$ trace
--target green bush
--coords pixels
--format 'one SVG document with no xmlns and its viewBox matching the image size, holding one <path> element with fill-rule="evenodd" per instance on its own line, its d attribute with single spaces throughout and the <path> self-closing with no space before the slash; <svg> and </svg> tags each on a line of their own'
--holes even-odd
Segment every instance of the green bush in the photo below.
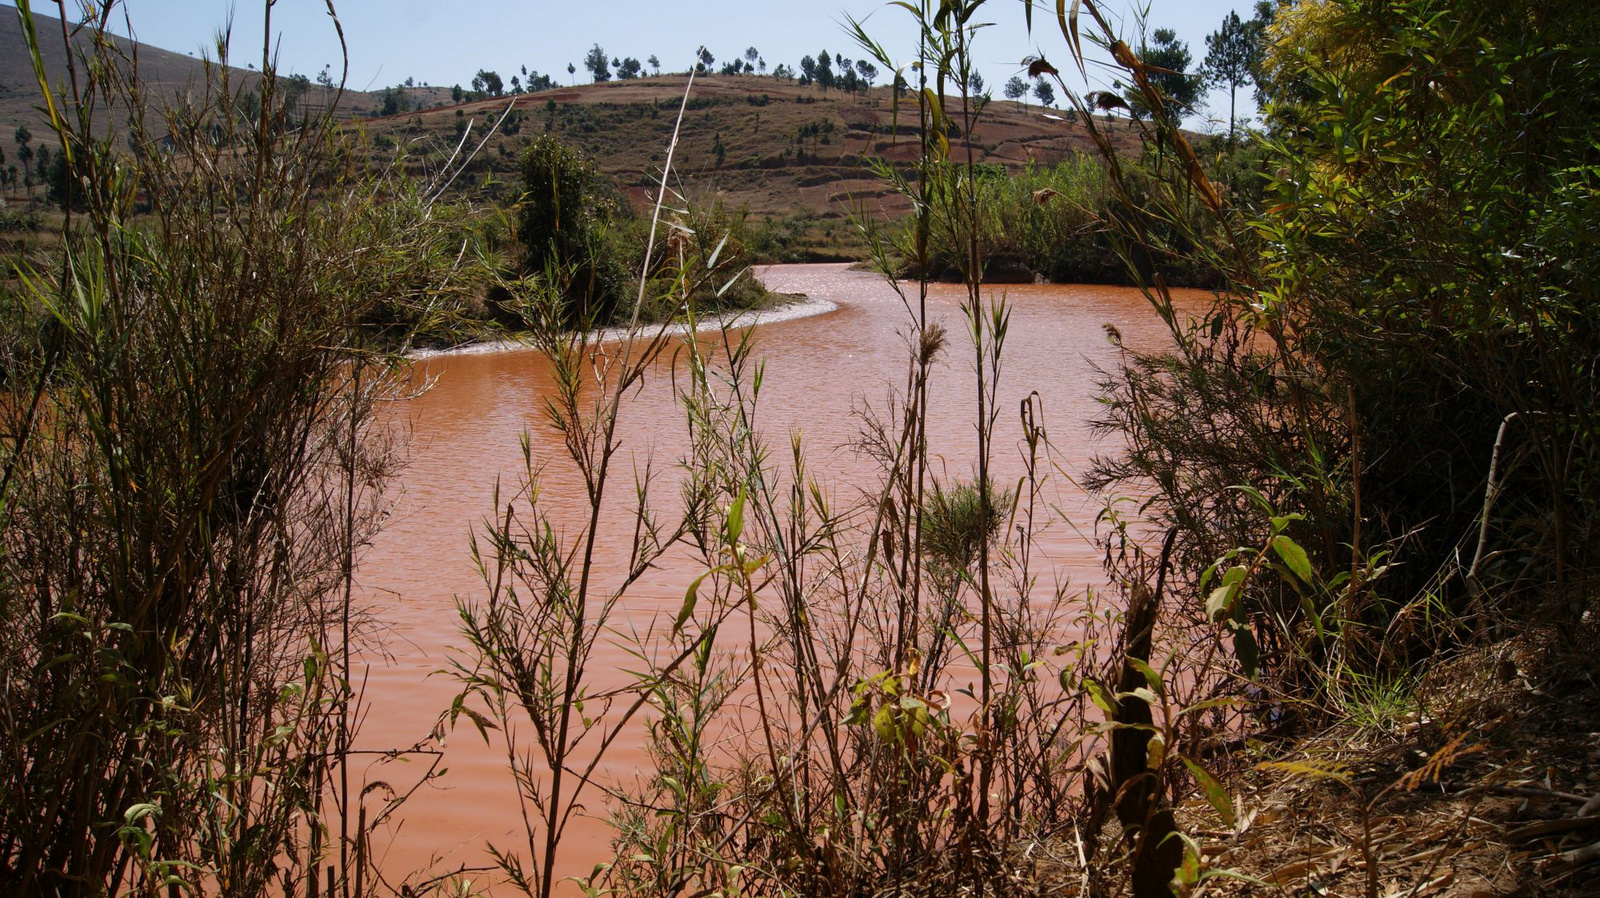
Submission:
<svg viewBox="0 0 1600 898">
<path fill-rule="evenodd" d="M 1225 193 L 1170 154 L 1164 172 L 1132 173 L 1118 187 L 1132 197 L 1134 180 L 1157 188 L 1127 203 L 1183 235 L 1194 207 L 1212 203 L 1222 242 L 1189 233 L 1190 254 L 1213 267 L 1227 287 L 1200 325 L 1185 328 L 1160 289 L 1152 291 L 1180 341 L 1173 354 L 1128 353 L 1108 381 L 1104 426 L 1127 436 L 1128 449 L 1101 461 L 1094 482 L 1111 489 L 1156 489 L 1156 515 L 1180 533 L 1178 554 L 1194 576 L 1225 552 L 1259 542 L 1269 515 L 1298 512 L 1286 528 L 1340 593 L 1329 608 L 1309 600 L 1294 576 L 1259 584 L 1252 599 L 1266 666 L 1290 677 L 1300 663 L 1401 664 L 1463 634 L 1550 609 L 1565 619 L 1583 607 L 1582 583 L 1593 575 L 1600 499 L 1600 306 L 1594 302 L 1600 278 L 1600 177 L 1592 128 L 1600 109 L 1600 11 L 1578 0 L 1551 3 L 1406 0 L 1378 4 L 1330 0 L 1311 26 L 1327 33 L 1278 43 L 1272 50 L 1268 134 L 1235 165 L 1217 169 Z M 1126 248 L 1155 243 L 1134 219 L 1118 233 Z M 1251 167 L 1270 175 L 1251 185 Z"/>
<path fill-rule="evenodd" d="M 643 256 L 632 251 L 632 238 L 620 233 L 634 218 L 632 207 L 583 155 L 550 134 L 542 134 L 531 142 L 519 160 L 523 194 L 516 211 L 517 237 L 523 248 L 522 273 L 557 280 L 567 303 L 564 315 L 567 325 L 588 327 L 612 322 L 629 291 L 632 261 Z"/>
<path fill-rule="evenodd" d="M 1074 155 L 1051 167 L 1031 163 L 1014 176 L 998 165 L 977 166 L 973 185 L 979 211 L 978 233 L 980 257 L 985 260 L 985 279 L 993 281 L 1041 278 L 1055 283 L 1130 283 L 1131 276 L 1112 236 L 1113 222 L 1140 215 L 1142 184 L 1136 177 L 1127 184 L 1134 192 L 1127 198 L 1116 196 L 1103 163 L 1088 155 Z M 1134 262 L 1144 276 L 1159 272 L 1171 283 L 1202 286 L 1213 282 L 1205 270 L 1188 261 L 1189 246 L 1179 230 L 1146 220 L 1150 236 L 1159 238 Z M 968 252 L 961 235 L 937 227 L 929 233 L 929 276 L 959 279 Z M 964 168 L 945 165 L 946 193 L 967 192 Z M 909 219 L 896 242 L 902 255 L 910 260 L 914 236 Z M 918 273 L 908 267 L 907 276 Z"/>
</svg>

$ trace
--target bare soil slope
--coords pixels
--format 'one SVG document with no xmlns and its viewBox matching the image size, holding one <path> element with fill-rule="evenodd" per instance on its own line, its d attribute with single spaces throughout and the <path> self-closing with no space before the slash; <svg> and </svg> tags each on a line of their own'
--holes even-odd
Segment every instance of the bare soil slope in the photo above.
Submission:
<svg viewBox="0 0 1600 898">
<path fill-rule="evenodd" d="M 889 88 L 877 86 L 864 94 L 846 94 L 766 76 L 701 75 L 696 77 L 674 165 L 681 179 L 674 187 L 702 198 L 719 195 L 731 208 L 744 208 L 760 218 L 804 214 L 827 218 L 842 216 L 854 206 L 897 213 L 905 208 L 864 165 L 872 156 L 909 164 L 917 155 L 915 104 L 902 99 L 897 117 Z M 375 153 L 392 153 L 402 145 L 421 163 L 441 161 L 471 124 L 465 152 L 470 151 L 490 124 L 513 103 L 510 119 L 475 158 L 469 170 L 491 178 L 489 190 L 503 194 L 513 188 L 517 150 L 535 135 L 549 130 L 580 149 L 639 201 L 654 193 L 686 83 L 685 75 L 666 75 L 473 102 L 376 119 L 364 124 Z M 970 148 L 976 161 L 1019 169 L 1031 161 L 1048 165 L 1091 147 L 1083 127 L 1061 120 L 1059 112 L 1002 101 L 989 104 L 969 140 L 953 135 L 951 153 L 962 160 Z M 1110 127 L 1120 150 L 1136 151 L 1137 136 L 1119 124 Z"/>
<path fill-rule="evenodd" d="M 25 125 L 32 134 L 32 146 L 55 149 L 58 144 L 41 109 L 41 99 L 17 10 L 10 7 L 0 7 L 0 147 L 6 152 L 7 164 L 16 164 L 14 133 L 18 125 Z M 114 36 L 112 40 L 120 54 L 136 65 L 152 102 L 158 105 L 182 99 L 187 94 L 205 89 L 207 63 L 197 55 L 175 52 Z M 68 56 L 61 38 L 62 20 L 35 13 L 34 18 L 49 80 L 58 93 L 69 84 Z M 340 106 L 352 116 L 374 115 L 382 106 L 378 95 L 356 91 L 345 91 Z M 234 65 L 229 74 L 245 89 L 250 89 L 260 77 L 258 72 Z M 332 98 L 332 91 L 313 85 L 306 95 L 306 104 L 325 106 Z M 235 48 L 234 62 L 259 62 L 259 51 L 246 53 L 244 44 Z M 74 45 L 87 49 L 93 33 L 85 28 L 73 34 Z M 125 119 L 107 115 L 106 123 L 121 126 Z"/>
</svg>

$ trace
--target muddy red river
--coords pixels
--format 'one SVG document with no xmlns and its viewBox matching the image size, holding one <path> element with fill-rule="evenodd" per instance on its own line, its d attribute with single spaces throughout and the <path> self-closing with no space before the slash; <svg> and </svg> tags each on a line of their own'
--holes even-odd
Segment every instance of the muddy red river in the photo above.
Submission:
<svg viewBox="0 0 1600 898">
<path fill-rule="evenodd" d="M 543 471 L 545 502 L 577 504 L 577 481 L 542 413 L 549 366 L 531 349 L 435 356 L 416 364 L 433 385 L 416 398 L 395 404 L 391 414 L 410 437 L 388 524 L 361 562 L 358 579 L 382 635 L 385 658 L 369 651 L 360 746 L 371 749 L 410 746 L 427 736 L 460 687 L 444 671 L 453 658 L 464 659 L 456 601 L 482 598 L 487 591 L 469 550 L 470 535 L 493 513 L 496 482 L 509 494 L 523 478 L 522 434 Z M 1073 485 L 1097 450 L 1087 424 L 1097 414 L 1095 366 L 1115 361 L 1105 327 L 1114 326 L 1128 345 L 1156 347 L 1168 339 L 1165 325 L 1137 291 L 1125 288 L 1026 285 L 992 288 L 1011 305 L 1011 321 L 1000 379 L 995 464 L 1001 483 L 1021 473 L 1019 402 L 1036 391 L 1054 454 L 1047 498 L 1060 512 L 1041 535 L 1034 562 L 1046 581 L 1098 582 L 1101 576 L 1090 535 L 1098 505 Z M 882 411 L 906 379 L 908 310 L 882 278 L 831 264 L 770 267 L 760 274 L 769 288 L 837 306 L 820 314 L 756 326 L 756 354 L 767 362 L 757 425 L 781 456 L 794 432 L 803 434 L 811 473 L 847 502 L 876 479 L 871 463 L 849 448 L 865 406 Z M 441 777 L 418 790 L 376 836 L 374 847 L 383 876 L 392 884 L 490 864 L 487 845 L 528 856 L 520 806 L 502 741 L 485 741 L 464 721 L 445 738 Z M 928 300 L 929 317 L 944 322 L 951 338 L 933 376 L 929 429 L 935 476 L 970 478 L 977 449 L 972 351 L 959 305 L 965 294 L 959 286 L 935 286 Z M 632 472 L 650 459 L 657 470 L 670 471 L 683 457 L 686 429 L 667 361 L 622 408 L 621 505 L 631 496 Z M 619 623 L 646 628 L 654 618 L 675 612 L 698 568 L 686 554 L 668 558 L 630 591 Z M 583 875 L 611 855 L 605 796 L 591 790 L 562 848 L 558 868 L 563 875 Z M 602 767 L 604 780 L 626 786 L 650 775 L 641 737 L 615 744 Z M 365 774 L 402 790 L 427 767 L 420 757 L 408 763 L 373 764 Z M 602 681 L 618 677 L 634 660 L 618 645 L 594 662 Z M 624 509 L 612 517 L 621 532 L 602 534 L 601 555 L 622 553 L 631 534 Z M 1203 305 L 1206 294 L 1190 291 L 1178 298 L 1187 308 Z M 479 888 L 497 879 L 491 872 L 468 873 Z M 664 513 L 675 495 L 669 478 L 661 499 Z"/>
</svg>

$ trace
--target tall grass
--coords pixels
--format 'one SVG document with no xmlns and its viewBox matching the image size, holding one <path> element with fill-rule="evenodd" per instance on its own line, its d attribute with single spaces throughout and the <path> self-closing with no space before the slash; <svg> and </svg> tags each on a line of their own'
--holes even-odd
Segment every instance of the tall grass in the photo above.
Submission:
<svg viewBox="0 0 1600 898">
<path fill-rule="evenodd" d="M 398 389 L 391 358 L 370 346 L 363 320 L 396 288 L 422 300 L 448 290 L 455 257 L 437 245 L 428 194 L 397 180 L 354 173 L 331 112 L 304 122 L 288 114 L 269 46 L 248 86 L 230 70 L 231 35 L 219 35 L 205 81 L 174 106 L 146 93 L 136 66 L 106 35 L 116 4 L 91 7 L 80 25 L 61 3 L 62 34 L 37 34 L 30 2 L 18 6 L 44 103 L 70 173 L 62 253 L 49 269 L 20 271 L 26 290 L 10 310 L 37 323 L 6 347 L 7 394 L 0 458 L 0 626 L 7 634 L 0 688 L 0 892 L 22 896 L 181 893 L 363 895 L 375 891 L 369 832 L 405 792 L 364 776 L 351 760 L 359 710 L 355 665 L 364 617 L 351 598 L 356 558 L 379 524 L 394 454 L 374 415 L 374 404 Z M 47 81 L 43 47 L 61 39 L 71 62 L 65 83 Z M 246 90 L 260 95 L 254 117 L 237 114 Z"/>
<path fill-rule="evenodd" d="M 889 408 L 864 417 L 856 448 L 875 474 L 861 502 L 840 502 L 813 471 L 801 437 L 773 446 L 762 424 L 764 373 L 747 335 L 723 330 L 675 349 L 687 440 L 676 507 L 662 509 L 654 465 L 637 470 L 630 490 L 615 484 L 616 423 L 628 413 L 632 387 L 668 348 L 656 329 L 633 329 L 621 347 L 596 347 L 547 314 L 538 341 L 554 371 L 546 422 L 566 439 L 563 464 L 583 487 L 582 522 L 565 524 L 539 486 L 554 470 L 534 459 L 510 499 L 500 499 L 479 543 L 486 597 L 462 604 L 463 629 L 473 650 L 457 672 L 466 687 L 450 714 L 507 732 L 508 764 L 525 806 L 525 846 L 496 846 L 510 882 L 531 894 L 551 894 L 567 829 L 607 749 L 644 713 L 656 769 L 644 786 L 616 796 L 617 858 L 581 880 L 585 888 L 640 894 L 943 894 L 1037 890 L 1064 869 L 1109 880 L 1132 869 L 1164 887 L 1185 855 L 1170 813 L 1171 796 L 1193 781 L 1202 718 L 1186 674 L 1160 665 L 1154 623 L 1166 567 L 1121 530 L 1112 571 L 1136 611 L 1128 632 L 1095 595 L 1070 595 L 1035 564 L 1035 532 L 1050 515 L 1047 485 L 1054 463 L 1037 402 L 1024 405 L 1020 448 L 1027 475 L 1014 491 L 995 484 L 1009 308 L 983 286 L 987 176 L 972 159 L 953 156 L 945 134 L 970 130 L 977 105 L 958 88 L 969 81 L 978 1 L 911 10 L 919 41 L 921 156 L 914 178 L 877 166 L 919 213 L 901 250 L 925 273 L 940 241 L 959 252 L 965 287 L 959 334 L 929 316 L 927 280 L 896 281 L 896 252 L 870 232 L 872 251 L 905 308 L 903 379 Z M 664 552 L 688 550 L 701 566 L 673 620 L 627 638 L 638 664 L 624 685 L 600 689 L 592 658 L 635 582 Z M 968 371 L 976 441 L 929 433 L 930 374 L 950 356 Z M 695 316 L 691 279 L 716 275 L 717 252 L 700 258 L 680 239 L 671 301 Z M 595 552 L 600 522 L 620 510 L 633 524 L 624 567 L 608 566 Z M 941 477 L 931 460 L 955 452 L 972 459 L 970 476 Z M 1099 827 L 1115 810 L 1126 838 L 1101 850 Z M 1077 843 L 1094 864 L 1062 854 L 1065 835 L 1092 822 Z M 888 55 L 857 25 L 856 40 L 887 65 Z"/>
</svg>

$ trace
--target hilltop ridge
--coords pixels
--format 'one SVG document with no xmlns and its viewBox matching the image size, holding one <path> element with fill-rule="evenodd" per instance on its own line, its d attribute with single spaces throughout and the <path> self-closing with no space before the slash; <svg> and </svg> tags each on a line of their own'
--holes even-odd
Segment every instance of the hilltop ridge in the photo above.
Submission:
<svg viewBox="0 0 1600 898">
<path fill-rule="evenodd" d="M 0 148 L 4 148 L 9 164 L 15 164 L 14 132 L 18 126 L 26 126 L 32 135 L 34 145 L 55 149 L 58 143 L 40 106 L 38 86 L 18 13 L 14 8 L 0 7 Z M 208 67 L 219 63 L 110 34 L 110 41 L 124 58 L 137 61 L 139 75 L 150 96 L 158 101 L 175 101 L 190 92 L 204 89 Z M 70 78 L 66 51 L 60 38 L 62 20 L 34 12 L 33 17 L 39 36 L 47 77 L 58 89 L 66 86 Z M 351 116 L 372 116 L 382 109 L 381 94 L 346 89 L 340 99 L 340 110 Z M 245 89 L 251 89 L 261 76 L 253 67 L 228 66 L 230 78 Z M 313 106 L 324 105 L 332 99 L 332 90 L 313 83 L 307 87 L 306 102 Z M 85 28 L 73 36 L 74 46 L 88 50 L 92 31 Z M 240 53 L 238 58 L 259 59 L 259 53 Z"/>
<path fill-rule="evenodd" d="M 890 89 L 884 85 L 856 94 L 822 90 L 769 75 L 696 75 L 674 161 L 678 189 L 700 198 L 719 197 L 729 206 L 766 218 L 795 214 L 837 218 L 857 203 L 871 211 L 904 212 L 904 205 L 864 165 L 873 156 L 908 165 L 917 156 L 915 102 L 902 97 L 897 116 Z M 654 194 L 688 76 L 677 74 L 563 87 L 539 93 L 483 99 L 373 119 L 363 124 L 376 151 L 404 146 L 423 161 L 452 151 L 469 122 L 473 128 L 466 151 L 476 144 L 484 130 L 512 105 L 507 122 L 468 168 L 476 174 L 491 175 L 490 193 L 510 190 L 517 149 L 534 135 L 549 131 L 580 150 L 640 203 Z M 995 100 L 986 106 L 970 139 L 952 136 L 951 154 L 963 159 L 970 146 L 975 162 L 1019 170 L 1030 162 L 1047 165 L 1092 148 L 1084 127 L 1064 120 L 1059 111 Z M 1119 150 L 1137 151 L 1138 135 L 1119 125 L 1109 129 Z"/>
</svg>

